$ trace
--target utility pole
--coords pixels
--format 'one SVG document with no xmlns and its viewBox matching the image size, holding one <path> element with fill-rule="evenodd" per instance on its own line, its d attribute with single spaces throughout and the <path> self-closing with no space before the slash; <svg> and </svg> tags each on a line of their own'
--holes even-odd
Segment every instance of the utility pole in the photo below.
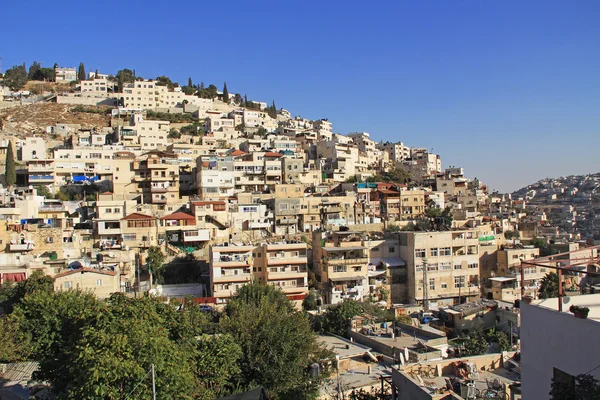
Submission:
<svg viewBox="0 0 600 400">
<path fill-rule="evenodd" d="M 152 378 L 152 390 L 153 400 L 156 400 L 156 396 L 155 379 L 155 369 L 154 364 L 151 364 Z"/>
<path fill-rule="evenodd" d="M 426 311 L 428 310 L 428 289 L 427 270 L 428 266 L 427 265 L 428 261 L 427 258 L 423 258 L 423 310 Z"/>
</svg>

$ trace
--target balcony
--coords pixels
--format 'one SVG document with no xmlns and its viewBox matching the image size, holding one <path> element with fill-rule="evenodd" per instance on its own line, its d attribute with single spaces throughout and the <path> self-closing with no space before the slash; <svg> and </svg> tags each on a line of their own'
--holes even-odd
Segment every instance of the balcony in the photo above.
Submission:
<svg viewBox="0 0 600 400">
<path fill-rule="evenodd" d="M 54 171 L 54 165 L 52 164 L 31 164 L 28 166 L 28 170 L 31 174 L 31 172 L 50 172 Z"/>
<path fill-rule="evenodd" d="M 167 197 L 163 195 L 159 196 L 152 196 L 152 203 L 155 204 L 166 204 L 167 202 Z"/>
<path fill-rule="evenodd" d="M 43 205 L 39 207 L 39 212 L 64 212 L 65 210 L 64 206 L 62 205 Z"/>
<path fill-rule="evenodd" d="M 291 293 L 295 293 L 308 292 L 308 285 L 301 285 L 297 286 L 275 286 L 278 288 L 282 290 L 282 292 L 287 294 Z"/>
<path fill-rule="evenodd" d="M 298 218 L 296 217 L 292 217 L 288 218 L 279 218 L 276 222 L 280 225 L 284 225 L 297 224 L 298 222 Z"/>
<path fill-rule="evenodd" d="M 165 193 L 169 190 L 170 186 L 151 186 L 151 193 Z"/>
<path fill-rule="evenodd" d="M 243 273 L 239 274 L 230 274 L 218 276 L 214 276 L 213 279 L 213 283 L 223 283 L 234 282 L 238 283 L 243 282 L 250 282 L 252 278 L 252 274 L 250 273 Z"/>
<path fill-rule="evenodd" d="M 368 262 L 368 258 L 364 257 L 365 258 L 361 257 L 361 258 L 339 259 L 327 259 L 325 260 L 326 264 L 331 265 L 346 265 L 363 264 L 367 264 Z"/>
<path fill-rule="evenodd" d="M 303 278 L 307 277 L 307 268 L 302 268 L 295 271 L 290 268 L 286 268 L 284 272 L 279 271 L 277 272 L 268 272 L 268 276 L 270 280 L 283 279 L 292 279 Z"/>
<path fill-rule="evenodd" d="M 39 183 L 43 183 L 45 182 L 50 183 L 54 182 L 54 176 L 52 175 L 29 175 L 29 181 L 32 182 Z"/>
<path fill-rule="evenodd" d="M 338 206 L 332 206 L 330 207 L 323 207 L 323 212 L 326 213 L 339 213 L 344 211 L 344 209 L 342 207 Z"/>
<path fill-rule="evenodd" d="M 224 255 L 213 260 L 213 266 L 224 267 L 231 267 L 248 266 L 252 264 L 252 257 L 250 256 L 243 257 L 229 256 Z"/>
<path fill-rule="evenodd" d="M 267 222 L 249 222 L 248 227 L 249 225 L 249 229 L 263 229 L 271 227 L 271 223 Z"/>
<path fill-rule="evenodd" d="M 12 251 L 16 252 L 31 251 L 34 249 L 34 244 L 30 242 L 29 243 L 15 244 L 9 244 L 9 250 Z"/>
<path fill-rule="evenodd" d="M 99 223 L 98 226 L 98 234 L 101 235 L 120 235 L 121 233 L 120 225 L 117 221 L 113 223 Z"/>
<path fill-rule="evenodd" d="M 305 264 L 308 262 L 307 257 L 306 255 L 302 255 L 300 256 L 288 257 L 284 256 L 278 257 L 269 257 L 267 262 L 269 266 L 274 265 L 297 264 Z"/>
</svg>

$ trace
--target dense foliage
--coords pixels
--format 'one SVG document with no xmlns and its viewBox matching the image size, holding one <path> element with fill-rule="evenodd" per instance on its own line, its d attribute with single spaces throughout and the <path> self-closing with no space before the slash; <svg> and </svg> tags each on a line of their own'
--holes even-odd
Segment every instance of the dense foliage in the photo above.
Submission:
<svg viewBox="0 0 600 400">
<path fill-rule="evenodd" d="M 574 382 L 566 382 L 553 378 L 550 392 L 551 400 L 569 400 L 573 399 L 584 400 L 595 400 L 600 399 L 600 382 L 592 376 L 587 374 L 582 374 L 575 377 Z"/>
<path fill-rule="evenodd" d="M 13 186 L 16 182 L 16 167 L 13 150 L 12 143 L 9 141 L 6 154 L 5 175 L 5 183 L 9 188 Z"/>
<path fill-rule="evenodd" d="M 540 285 L 538 293 L 539 298 L 542 299 L 558 297 L 559 293 L 559 284 L 558 273 L 551 272 L 545 275 L 540 282 Z"/>
<path fill-rule="evenodd" d="M 10 69 L 5 72 L 3 81 L 4 85 L 9 87 L 13 91 L 18 91 L 22 89 L 25 85 L 27 83 L 28 77 L 27 71 L 24 65 L 19 66 L 14 66 Z"/>
<path fill-rule="evenodd" d="M 151 399 L 151 365 L 155 370 L 157 399 L 215 399 L 262 385 L 273 399 L 313 398 L 322 380 L 326 378 L 332 355 L 320 345 L 311 329 L 306 315 L 295 310 L 282 292 L 274 287 L 255 284 L 246 286 L 230 301 L 220 322 L 215 322 L 216 315 L 204 312 L 191 300 L 175 301 L 168 304 L 162 299 L 148 297 L 131 298 L 117 292 L 105 301 L 100 301 L 91 294 L 73 290 L 54 292 L 52 279 L 38 273 L 21 283 L 0 286 L 0 339 L 3 345 L 0 351 L 0 362 L 35 360 L 41 365 L 36 378 L 48 382 L 57 399 L 101 398 L 106 399 Z M 316 379 L 310 376 L 310 364 L 320 363 L 324 373 Z"/>
</svg>

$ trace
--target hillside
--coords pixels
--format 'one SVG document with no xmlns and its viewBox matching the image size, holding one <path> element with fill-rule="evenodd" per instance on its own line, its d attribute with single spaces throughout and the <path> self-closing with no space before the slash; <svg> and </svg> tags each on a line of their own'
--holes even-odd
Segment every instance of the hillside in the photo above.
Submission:
<svg viewBox="0 0 600 400">
<path fill-rule="evenodd" d="M 85 128 L 100 128 L 109 126 L 110 118 L 105 114 L 100 113 L 78 112 L 76 106 L 70 105 L 50 103 L 37 103 L 29 105 L 21 105 L 0 110 L 0 131 L 3 133 L 19 135 L 27 135 L 35 133 L 45 133 L 47 127 L 58 123 L 73 124 L 78 124 Z M 90 106 L 85 109 L 98 110 L 106 110 L 106 107 L 100 107 Z"/>
</svg>

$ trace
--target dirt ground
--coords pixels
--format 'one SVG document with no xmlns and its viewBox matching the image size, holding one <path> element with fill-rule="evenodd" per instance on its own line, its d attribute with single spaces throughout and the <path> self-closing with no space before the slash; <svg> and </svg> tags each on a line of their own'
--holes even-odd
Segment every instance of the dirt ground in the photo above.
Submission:
<svg viewBox="0 0 600 400">
<path fill-rule="evenodd" d="M 52 126 L 58 123 L 75 124 L 79 124 L 83 128 L 100 128 L 109 126 L 110 118 L 104 114 L 73 111 L 76 106 L 71 105 L 51 103 L 37 103 L 29 105 L 21 105 L 0 110 L 0 131 L 2 132 L 27 135 L 35 133 L 45 133 L 48 126 Z M 85 109 L 91 109 L 106 110 L 106 107 L 88 106 L 84 106 Z"/>
</svg>

